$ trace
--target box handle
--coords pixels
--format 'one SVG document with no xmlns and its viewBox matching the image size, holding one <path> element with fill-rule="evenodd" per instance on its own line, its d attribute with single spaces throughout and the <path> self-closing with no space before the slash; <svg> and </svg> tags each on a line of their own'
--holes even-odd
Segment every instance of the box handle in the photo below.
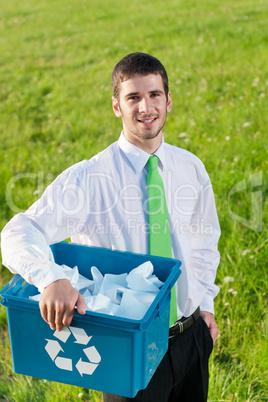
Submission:
<svg viewBox="0 0 268 402">
<path fill-rule="evenodd" d="M 18 274 L 16 274 L 10 281 L 2 290 L 0 294 L 3 298 L 5 295 L 6 294 L 10 294 L 11 290 L 12 291 L 12 295 L 15 295 L 21 288 L 24 281 L 24 279 Z"/>
<path fill-rule="evenodd" d="M 6 298 L 2 298 L 0 301 L 0 304 L 4 306 L 5 307 L 7 307 Z"/>
</svg>

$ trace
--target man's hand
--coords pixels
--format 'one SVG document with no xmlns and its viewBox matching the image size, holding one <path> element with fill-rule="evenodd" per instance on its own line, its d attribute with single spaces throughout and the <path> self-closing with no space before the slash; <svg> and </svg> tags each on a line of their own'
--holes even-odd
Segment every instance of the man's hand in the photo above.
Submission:
<svg viewBox="0 0 268 402">
<path fill-rule="evenodd" d="M 86 306 L 85 301 L 82 295 L 74 289 L 70 283 L 68 279 L 61 279 L 52 283 L 44 289 L 41 299 L 39 304 L 42 317 L 50 326 L 52 330 L 61 331 L 64 326 L 70 326 L 76 306 L 79 314 L 85 314 Z"/>
<path fill-rule="evenodd" d="M 210 331 L 211 336 L 213 340 L 213 346 L 219 334 L 218 328 L 216 323 L 215 318 L 213 314 L 205 311 L 201 311 L 200 314 L 203 319 L 206 323 Z"/>
</svg>

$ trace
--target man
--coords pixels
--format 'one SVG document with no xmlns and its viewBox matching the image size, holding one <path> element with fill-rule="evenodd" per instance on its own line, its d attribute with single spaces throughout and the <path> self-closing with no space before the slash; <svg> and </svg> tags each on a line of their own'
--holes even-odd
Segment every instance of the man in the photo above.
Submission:
<svg viewBox="0 0 268 402">
<path fill-rule="evenodd" d="M 219 289 L 214 283 L 219 257 L 217 246 L 220 233 L 211 183 L 202 162 L 193 154 L 164 142 L 162 129 L 172 105 L 165 68 L 155 57 L 141 53 L 134 53 L 126 56 L 115 67 L 112 75 L 113 109 L 116 116 L 122 119 L 123 130 L 118 141 L 88 161 L 82 161 L 63 172 L 46 190 L 42 197 L 23 214 L 18 214 L 5 227 L 2 234 L 2 251 L 4 264 L 14 273 L 18 273 L 42 291 L 40 309 L 42 316 L 52 329 L 62 330 L 63 326 L 69 326 L 76 306 L 78 313 L 84 314 L 86 306 L 83 298 L 71 285 L 54 261 L 49 248 L 50 244 L 63 240 L 71 236 L 73 242 L 141 253 L 149 253 L 147 171 L 147 160 L 152 154 L 158 157 L 158 169 L 164 184 L 173 257 L 182 260 L 182 273 L 176 285 L 178 324 L 170 330 L 169 349 L 146 389 L 139 392 L 134 401 L 163 402 L 180 401 L 199 402 L 207 400 L 208 384 L 208 360 L 218 333 L 217 325 L 214 316 L 213 300 Z M 104 394 L 104 401 L 124 401 L 128 398 Z"/>
</svg>

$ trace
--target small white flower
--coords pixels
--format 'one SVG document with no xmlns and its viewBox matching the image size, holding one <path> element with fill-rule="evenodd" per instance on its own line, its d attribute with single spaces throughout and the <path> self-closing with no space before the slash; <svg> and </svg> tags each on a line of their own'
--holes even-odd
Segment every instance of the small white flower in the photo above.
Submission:
<svg viewBox="0 0 268 402">
<path fill-rule="evenodd" d="M 234 282 L 234 277 L 228 276 L 226 276 L 223 280 L 224 283 Z"/>
<path fill-rule="evenodd" d="M 249 122 L 245 122 L 243 125 L 244 128 L 248 127 L 248 125 L 249 127 L 251 123 Z"/>
<path fill-rule="evenodd" d="M 239 292 L 236 291 L 232 288 L 231 288 L 227 291 L 230 293 L 234 295 L 235 295 Z"/>
<path fill-rule="evenodd" d="M 41 193 L 41 189 L 38 189 L 34 191 L 33 194 L 36 195 L 40 194 Z"/>
<path fill-rule="evenodd" d="M 183 132 L 179 134 L 179 137 L 182 138 L 188 137 L 188 134 L 185 132 Z"/>
<path fill-rule="evenodd" d="M 50 173 L 48 173 L 47 176 L 47 180 L 51 181 L 54 180 L 54 175 Z"/>
<path fill-rule="evenodd" d="M 230 136 L 226 136 L 225 139 L 227 141 L 229 141 L 230 140 Z"/>
<path fill-rule="evenodd" d="M 250 249 L 246 249 L 242 252 L 242 256 L 245 256 L 246 254 L 251 252 L 251 250 Z"/>
<path fill-rule="evenodd" d="M 254 87 L 258 85 L 259 83 L 260 78 L 258 77 L 256 77 L 252 83 L 252 87 L 253 85 Z"/>
</svg>

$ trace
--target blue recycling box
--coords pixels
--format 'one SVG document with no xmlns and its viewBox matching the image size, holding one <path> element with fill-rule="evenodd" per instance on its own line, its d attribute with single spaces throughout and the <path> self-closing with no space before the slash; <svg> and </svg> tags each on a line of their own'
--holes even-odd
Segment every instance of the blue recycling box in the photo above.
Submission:
<svg viewBox="0 0 268 402">
<path fill-rule="evenodd" d="M 150 260 L 154 267 L 154 272 L 164 284 L 142 320 L 127 319 L 89 311 L 84 315 L 80 315 L 75 311 L 71 325 L 60 332 L 51 330 L 48 324 L 41 318 L 38 302 L 28 298 L 38 293 L 37 288 L 25 282 L 19 275 L 15 275 L 0 293 L 2 297 L 1 304 L 7 307 L 8 320 L 12 353 L 14 372 L 43 379 L 80 386 L 86 388 L 128 397 L 134 397 L 138 391 L 146 387 L 166 352 L 168 347 L 169 317 L 171 290 L 181 272 L 180 268 L 181 262 L 174 259 L 116 251 L 100 248 L 61 242 L 51 246 L 56 264 L 64 264 L 72 268 L 77 266 L 81 274 L 92 280 L 90 266 L 95 266 L 104 274 L 108 273 L 117 274 L 127 273 L 144 262 Z"/>
</svg>

